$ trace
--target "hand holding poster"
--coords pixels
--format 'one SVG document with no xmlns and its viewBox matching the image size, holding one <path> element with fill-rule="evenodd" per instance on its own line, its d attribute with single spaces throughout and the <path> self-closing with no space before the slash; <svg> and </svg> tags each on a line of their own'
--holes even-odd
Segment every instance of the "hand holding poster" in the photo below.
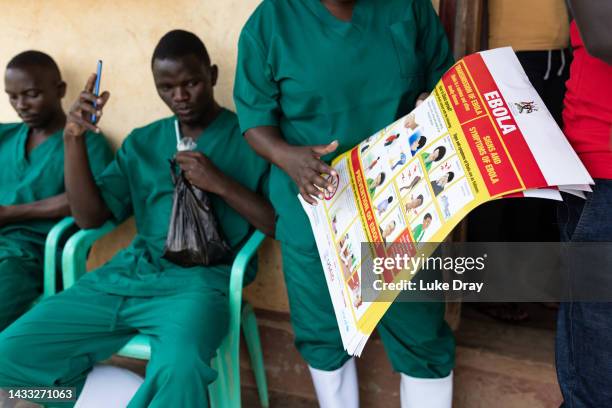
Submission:
<svg viewBox="0 0 612 408">
<path fill-rule="evenodd" d="M 313 229 L 344 345 L 349 354 L 359 355 L 368 338 L 399 291 L 371 302 L 364 301 L 361 296 L 361 266 L 377 258 L 391 257 L 395 254 L 414 254 L 428 242 L 441 242 L 472 209 L 488 201 L 504 197 L 527 196 L 560 199 L 558 189 L 581 196 L 593 181 L 530 83 L 511 47 L 469 55 L 455 64 L 442 78 L 431 95 L 414 111 L 373 135 L 349 151 L 337 157 L 332 164 L 337 173 L 337 189 L 314 207 L 301 200 Z M 410 270 L 385 269 L 380 278 L 387 284 L 411 278 Z M 362 251 L 362 243 L 369 243 L 369 251 Z M 424 252 L 431 253 L 434 248 L 426 248 Z"/>
</svg>

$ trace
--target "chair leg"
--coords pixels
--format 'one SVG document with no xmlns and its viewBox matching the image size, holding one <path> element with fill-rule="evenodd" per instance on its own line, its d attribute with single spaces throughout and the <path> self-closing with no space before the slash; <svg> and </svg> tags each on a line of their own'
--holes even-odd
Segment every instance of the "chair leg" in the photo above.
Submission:
<svg viewBox="0 0 612 408">
<path fill-rule="evenodd" d="M 269 408 L 269 400 L 266 376 L 260 339 L 259 332 L 256 319 L 255 314 L 251 305 L 245 302 L 242 312 L 241 318 L 243 331 L 248 351 L 258 390 L 259 397 L 262 407 Z"/>
<path fill-rule="evenodd" d="M 209 385 L 208 390 L 210 407 L 215 408 L 230 408 L 226 397 L 228 394 L 227 369 L 222 352 L 225 344 L 222 344 L 218 351 L 218 355 L 214 357 L 211 363 L 212 368 L 217 371 L 218 375 L 217 379 Z"/>
</svg>

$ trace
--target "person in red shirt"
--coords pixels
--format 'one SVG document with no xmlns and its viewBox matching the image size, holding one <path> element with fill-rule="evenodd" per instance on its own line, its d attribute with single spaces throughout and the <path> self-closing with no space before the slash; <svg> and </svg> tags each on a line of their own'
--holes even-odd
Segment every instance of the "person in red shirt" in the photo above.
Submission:
<svg viewBox="0 0 612 408">
<path fill-rule="evenodd" d="M 563 113 L 564 129 L 566 136 L 595 181 L 592 193 L 588 193 L 586 200 L 565 196 L 566 205 L 560 207 L 559 216 L 560 229 L 564 240 L 574 242 L 612 242 L 612 154 L 610 139 L 612 135 L 612 47 L 609 25 L 612 20 L 612 2 L 591 0 L 570 0 L 575 20 L 570 26 L 571 40 L 574 51 L 574 59 L 571 65 Z M 580 408 L 589 407 L 612 407 L 612 307 L 612 303 L 598 302 L 578 302 L 561 303 L 557 322 L 556 356 L 557 376 L 564 400 L 562 407 Z M 570 282 L 579 284 L 589 279 L 589 275 L 598 272 L 582 269 L 576 270 L 570 269 Z M 577 292 L 572 288 L 572 297 Z"/>
</svg>

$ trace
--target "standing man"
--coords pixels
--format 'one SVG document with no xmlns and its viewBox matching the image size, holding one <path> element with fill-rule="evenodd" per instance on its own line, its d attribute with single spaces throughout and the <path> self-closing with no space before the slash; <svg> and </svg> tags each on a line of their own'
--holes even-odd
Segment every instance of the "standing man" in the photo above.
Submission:
<svg viewBox="0 0 612 408">
<path fill-rule="evenodd" d="M 430 0 L 295 0 L 264 0 L 250 18 L 241 32 L 234 96 L 241 128 L 251 146 L 271 163 L 270 195 L 278 215 L 277 237 L 281 242 L 283 266 L 297 348 L 309 366 L 319 402 L 322 407 L 357 407 L 359 402 L 355 361 L 344 350 L 311 227 L 298 199 L 298 193 L 309 203 L 316 204 L 314 197 L 322 197 L 322 189 L 334 188 L 320 175 L 333 173 L 327 162 L 412 110 L 419 99 L 423 100 L 454 61 L 445 34 Z M 404 408 L 446 408 L 451 406 L 454 357 L 454 337 L 444 318 L 445 305 L 441 303 L 398 303 L 391 306 L 379 324 L 378 329 L 394 369 L 401 373 L 401 401 Z M 382 181 L 380 176 L 369 186 L 371 191 Z"/>
<path fill-rule="evenodd" d="M 59 219 L 70 214 L 70 210 L 64 189 L 64 147 L 62 134 L 66 119 L 61 103 L 66 91 L 66 84 L 62 79 L 58 66 L 50 56 L 38 51 L 27 51 L 17 55 L 8 63 L 5 73 L 5 91 L 13 108 L 23 122 L 0 125 L 0 229 L 0 332 L 27 310 L 41 293 L 43 280 L 44 246 L 47 233 Z M 98 176 L 112 158 L 112 153 L 103 136 L 88 132 L 84 137 L 90 159 L 90 171 Z"/>
</svg>

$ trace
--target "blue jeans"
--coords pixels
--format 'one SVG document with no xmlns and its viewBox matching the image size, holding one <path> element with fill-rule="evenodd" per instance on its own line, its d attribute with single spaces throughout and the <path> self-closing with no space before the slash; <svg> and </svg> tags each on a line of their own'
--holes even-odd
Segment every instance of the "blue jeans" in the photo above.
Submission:
<svg viewBox="0 0 612 408">
<path fill-rule="evenodd" d="M 563 408 L 597 408 L 612 407 L 612 303 L 596 302 L 568 302 L 561 304 L 558 316 L 556 343 L 556 360 L 558 381 L 564 398 Z M 588 194 L 586 202 L 573 196 L 565 195 L 566 202 L 559 207 L 559 221 L 562 240 L 577 242 L 612 242 L 612 180 L 597 179 L 592 193 Z"/>
</svg>

